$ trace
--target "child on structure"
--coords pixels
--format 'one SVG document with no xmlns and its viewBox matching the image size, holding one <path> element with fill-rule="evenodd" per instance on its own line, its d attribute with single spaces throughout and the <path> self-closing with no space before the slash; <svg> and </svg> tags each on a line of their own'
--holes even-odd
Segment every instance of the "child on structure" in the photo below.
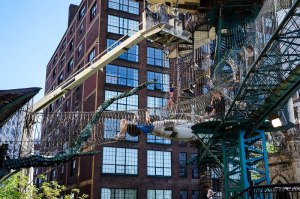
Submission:
<svg viewBox="0 0 300 199">
<path fill-rule="evenodd" d="M 209 199 L 213 199 L 213 195 L 216 193 L 214 192 L 213 191 L 210 187 L 207 192 L 207 198 Z"/>
<path fill-rule="evenodd" d="M 128 134 L 132 136 L 136 136 L 142 133 L 149 134 L 154 130 L 154 126 L 152 123 L 151 118 L 148 111 L 146 111 L 146 117 L 145 124 L 138 124 L 136 120 L 137 120 L 136 116 L 135 114 L 132 123 L 130 123 L 125 119 L 121 119 L 120 124 L 120 132 L 113 138 L 116 140 L 124 140 L 125 138 L 126 132 L 128 132 Z"/>
</svg>

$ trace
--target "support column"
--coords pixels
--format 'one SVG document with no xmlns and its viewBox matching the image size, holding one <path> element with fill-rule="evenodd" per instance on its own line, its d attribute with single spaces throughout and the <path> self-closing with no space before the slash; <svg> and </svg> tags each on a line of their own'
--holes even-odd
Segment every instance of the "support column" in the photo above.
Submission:
<svg viewBox="0 0 300 199">
<path fill-rule="evenodd" d="M 267 153 L 266 146 L 265 132 L 262 130 L 258 130 L 250 134 L 246 134 L 244 130 L 239 129 L 234 132 L 230 132 L 231 137 L 226 134 L 224 135 L 222 144 L 224 168 L 224 178 L 225 194 L 225 198 L 229 198 L 237 194 L 252 185 L 270 184 L 270 181 L 268 165 L 268 157 Z M 245 193 L 246 194 L 242 197 L 246 199 L 254 197 Z"/>
</svg>

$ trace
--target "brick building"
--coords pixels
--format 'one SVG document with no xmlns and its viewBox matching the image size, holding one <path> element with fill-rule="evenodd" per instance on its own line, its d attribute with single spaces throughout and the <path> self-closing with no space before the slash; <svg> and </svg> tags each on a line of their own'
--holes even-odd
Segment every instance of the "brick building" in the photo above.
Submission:
<svg viewBox="0 0 300 199">
<path fill-rule="evenodd" d="M 81 157 L 53 168 L 38 169 L 39 173 L 43 172 L 47 175 L 47 179 L 56 180 L 67 186 L 69 190 L 73 188 L 80 188 L 81 193 L 86 193 L 92 198 L 100 198 L 104 199 L 113 198 L 191 198 L 195 199 L 199 198 L 199 174 L 197 165 L 185 165 L 187 161 L 197 155 L 197 150 L 187 144 L 172 141 L 150 135 L 143 135 L 120 142 L 97 147 L 101 154 L 89 157 Z M 103 71 L 99 71 L 73 90 L 51 104 L 44 112 L 61 112 L 76 111 L 93 112 L 102 102 L 118 93 L 126 91 L 148 80 L 158 79 L 156 86 L 151 86 L 135 95 L 115 104 L 108 109 L 113 110 L 122 110 L 137 109 L 149 107 L 160 107 L 166 103 L 166 94 L 170 85 L 170 74 L 169 64 L 162 50 L 145 40 L 130 49 L 125 53 L 105 67 Z M 45 92 L 48 93 L 73 74 L 85 66 L 109 46 L 122 37 L 131 29 L 138 31 L 143 9 L 142 3 L 129 0 L 120 1 L 116 0 L 83 0 L 80 5 L 70 5 L 69 12 L 68 27 L 52 57 L 47 65 L 45 87 Z M 116 121 L 116 131 L 104 131 L 107 137 L 113 137 L 118 130 L 118 122 Z M 47 140 L 47 134 L 43 134 L 42 139 Z M 159 87 L 159 91 L 155 88 Z"/>
</svg>

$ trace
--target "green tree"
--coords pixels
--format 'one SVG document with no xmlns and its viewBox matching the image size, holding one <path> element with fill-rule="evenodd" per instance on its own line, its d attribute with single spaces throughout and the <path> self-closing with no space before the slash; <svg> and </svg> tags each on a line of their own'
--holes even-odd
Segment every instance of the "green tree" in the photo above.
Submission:
<svg viewBox="0 0 300 199">
<path fill-rule="evenodd" d="M 29 182 L 28 177 L 23 175 L 20 172 L 16 174 L 7 179 L 0 184 L 0 198 L 3 199 L 59 199 L 62 194 L 66 191 L 66 187 L 63 185 L 59 185 L 57 181 L 52 181 L 48 182 L 44 181 L 39 188 Z M 77 194 L 79 195 L 80 190 L 76 189 L 72 189 L 70 194 L 66 194 L 63 198 L 66 199 L 72 199 L 72 195 L 76 193 Z M 80 199 L 84 199 L 89 197 L 85 194 L 82 194 L 79 198 Z M 40 178 L 45 179 L 45 177 L 43 176 L 39 176 Z"/>
</svg>

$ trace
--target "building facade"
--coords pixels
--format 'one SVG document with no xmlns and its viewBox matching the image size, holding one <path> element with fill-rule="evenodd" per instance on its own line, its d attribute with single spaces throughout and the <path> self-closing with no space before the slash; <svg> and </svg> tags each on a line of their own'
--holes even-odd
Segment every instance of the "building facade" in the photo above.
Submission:
<svg viewBox="0 0 300 199">
<path fill-rule="evenodd" d="M 151 135 L 142 135 L 138 137 L 129 138 L 125 141 L 98 146 L 94 149 L 102 152 L 97 155 L 77 158 L 53 168 L 38 168 L 35 173 L 45 173 L 47 180 L 56 180 L 67 186 L 68 190 L 78 187 L 82 193 L 88 194 L 90 198 L 99 198 L 103 199 L 114 198 L 170 198 L 179 199 L 191 198 L 195 199 L 200 198 L 199 185 L 199 173 L 197 164 L 186 165 L 186 162 L 197 155 L 197 150 L 189 144 L 172 141 Z M 110 106 L 108 110 L 135 110 L 143 108 L 161 107 L 166 104 L 166 95 L 171 84 L 170 77 L 169 61 L 162 50 L 148 41 L 144 40 L 127 51 L 105 67 L 103 71 L 99 71 L 63 97 L 57 100 L 44 110 L 46 113 L 57 112 L 94 112 L 103 101 L 119 93 L 127 91 L 148 80 L 157 79 L 157 83 L 141 91 L 136 95 L 129 97 Z M 70 5 L 68 27 L 59 44 L 48 64 L 46 69 L 45 92 L 47 94 L 73 74 L 77 72 L 101 55 L 108 47 L 113 45 L 130 30 L 137 31 L 141 28 L 141 15 L 143 11 L 143 3 L 127 0 L 122 1 L 116 0 L 83 0 L 80 5 Z M 119 130 L 119 120 L 108 119 L 105 124 L 115 124 L 115 129 L 104 129 L 104 138 L 112 138 Z M 47 140 L 47 133 L 42 133 L 42 140 Z"/>
</svg>

